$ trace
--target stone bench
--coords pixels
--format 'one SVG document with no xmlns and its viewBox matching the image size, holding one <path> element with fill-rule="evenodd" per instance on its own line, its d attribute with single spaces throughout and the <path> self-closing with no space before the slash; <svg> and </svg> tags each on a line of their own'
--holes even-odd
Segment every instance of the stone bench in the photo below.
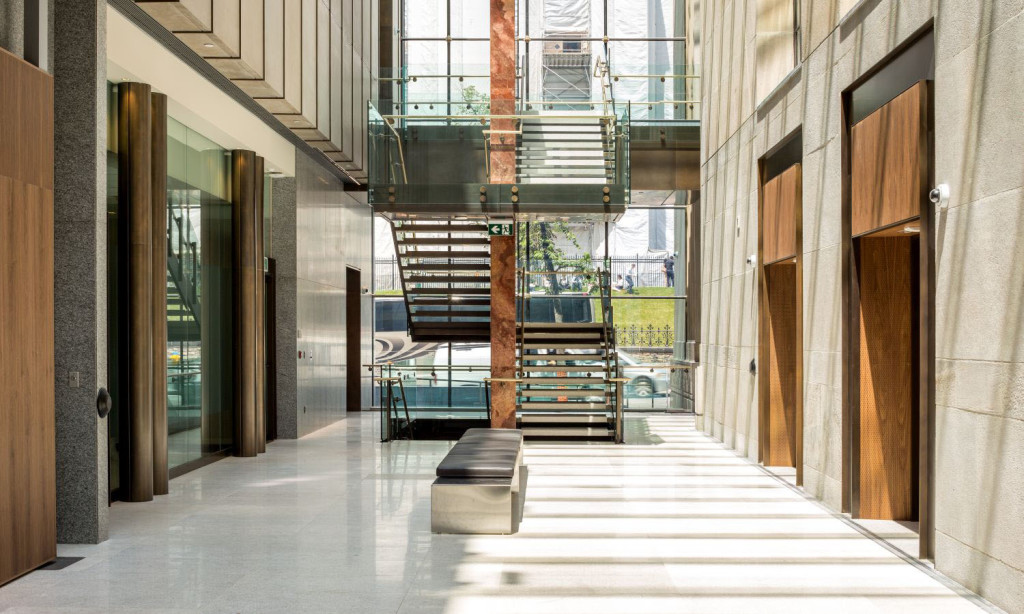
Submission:
<svg viewBox="0 0 1024 614">
<path fill-rule="evenodd" d="M 468 430 L 437 467 L 436 478 L 431 487 L 431 524 L 433 533 L 482 534 L 510 534 L 516 532 L 521 518 L 528 469 L 522 462 L 522 430 L 477 428 Z"/>
</svg>

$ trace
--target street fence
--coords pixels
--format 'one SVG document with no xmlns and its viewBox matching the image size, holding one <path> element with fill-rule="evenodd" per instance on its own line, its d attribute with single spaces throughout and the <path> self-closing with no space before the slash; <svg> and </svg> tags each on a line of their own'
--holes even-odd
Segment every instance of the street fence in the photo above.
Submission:
<svg viewBox="0 0 1024 614">
<path fill-rule="evenodd" d="M 624 285 L 631 267 L 635 267 L 634 287 L 664 287 L 668 286 L 665 272 L 663 270 L 665 259 L 661 257 L 637 256 L 633 257 L 610 257 L 611 277 L 613 284 L 619 283 L 617 278 L 621 276 Z M 374 262 L 374 287 L 376 292 L 401 290 L 401 277 L 396 257 L 389 258 L 376 258 Z M 586 256 L 576 256 L 559 259 L 563 264 L 559 269 L 570 271 L 574 269 L 573 262 L 585 262 Z M 590 266 L 594 268 L 601 265 L 602 260 L 592 260 Z M 681 263 L 677 260 L 675 268 L 677 274 Z"/>
</svg>

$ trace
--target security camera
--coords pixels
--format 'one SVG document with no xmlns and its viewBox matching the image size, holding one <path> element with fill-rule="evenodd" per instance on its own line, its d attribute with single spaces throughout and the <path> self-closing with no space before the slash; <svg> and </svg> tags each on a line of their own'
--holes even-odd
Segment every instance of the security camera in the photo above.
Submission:
<svg viewBox="0 0 1024 614">
<path fill-rule="evenodd" d="M 748 265 L 753 266 L 757 263 L 757 259 L 756 255 L 752 254 L 747 257 L 746 262 Z"/>
<path fill-rule="evenodd" d="M 940 206 L 940 208 L 945 208 L 948 204 L 950 193 L 950 189 L 948 184 L 940 184 L 929 191 L 929 199 L 932 203 Z"/>
</svg>

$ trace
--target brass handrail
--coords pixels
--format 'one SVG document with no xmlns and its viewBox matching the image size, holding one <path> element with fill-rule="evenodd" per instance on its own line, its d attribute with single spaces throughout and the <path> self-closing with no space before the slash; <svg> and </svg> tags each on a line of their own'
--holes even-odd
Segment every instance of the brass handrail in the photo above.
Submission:
<svg viewBox="0 0 1024 614">
<path fill-rule="evenodd" d="M 390 116 L 381 116 L 384 118 L 384 122 L 390 129 L 394 135 L 398 149 L 401 168 L 402 171 L 403 183 L 408 183 L 404 154 L 401 142 L 401 138 L 394 126 L 394 122 L 393 119 L 389 119 Z"/>
<path fill-rule="evenodd" d="M 434 120 L 449 119 L 478 120 L 481 124 L 485 124 L 485 119 L 496 120 L 536 119 L 539 116 L 532 114 L 513 114 L 509 115 L 501 114 L 454 115 L 430 115 L 408 114 L 394 114 L 392 115 L 381 115 L 385 120 L 390 119 L 407 119 Z M 556 114 L 540 116 L 546 119 L 578 119 L 580 115 Z M 602 115 L 591 116 L 597 119 L 615 119 L 615 115 Z"/>
</svg>

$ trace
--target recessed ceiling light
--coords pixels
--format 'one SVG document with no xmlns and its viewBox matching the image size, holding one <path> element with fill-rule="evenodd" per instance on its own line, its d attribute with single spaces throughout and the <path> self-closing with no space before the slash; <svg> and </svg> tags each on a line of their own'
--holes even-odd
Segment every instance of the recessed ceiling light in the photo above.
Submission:
<svg viewBox="0 0 1024 614">
<path fill-rule="evenodd" d="M 211 43 L 208 42 L 203 45 L 206 48 L 213 48 L 215 44 Z"/>
</svg>

